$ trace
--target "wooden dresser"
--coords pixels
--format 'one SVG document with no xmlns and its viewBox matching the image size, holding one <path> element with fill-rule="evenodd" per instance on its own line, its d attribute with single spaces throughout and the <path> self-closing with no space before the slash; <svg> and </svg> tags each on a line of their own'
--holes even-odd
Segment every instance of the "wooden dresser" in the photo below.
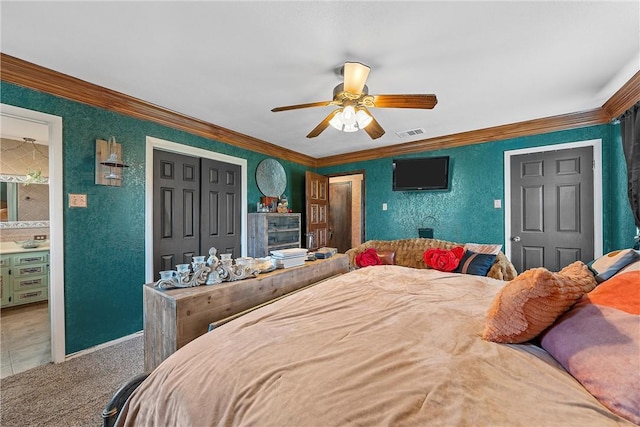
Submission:
<svg viewBox="0 0 640 427">
<path fill-rule="evenodd" d="M 348 257 L 342 253 L 327 259 L 306 262 L 304 266 L 278 270 L 260 275 L 256 278 L 214 285 L 162 291 L 155 288 L 153 283 L 144 285 L 144 366 L 146 372 L 150 372 L 175 351 L 199 336 L 207 332 L 210 323 L 232 316 L 297 290 L 306 286 L 348 271 Z"/>
</svg>

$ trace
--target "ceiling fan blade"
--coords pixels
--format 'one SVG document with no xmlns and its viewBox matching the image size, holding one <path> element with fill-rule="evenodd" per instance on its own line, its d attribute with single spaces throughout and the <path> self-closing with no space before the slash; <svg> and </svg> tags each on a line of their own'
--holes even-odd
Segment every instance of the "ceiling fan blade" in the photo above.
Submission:
<svg viewBox="0 0 640 427">
<path fill-rule="evenodd" d="M 380 137 L 385 134 L 385 130 L 384 130 L 373 116 L 371 116 L 372 120 L 364 129 L 366 132 L 371 138 L 372 139 L 376 139 Z M 371 114 L 367 111 L 367 113 Z"/>
<path fill-rule="evenodd" d="M 320 102 L 316 102 L 304 104 L 293 105 L 273 108 L 271 111 L 274 112 L 286 111 L 290 110 L 306 108 L 313 107 L 318 107 L 332 105 L 330 104 L 334 101 L 324 101 Z"/>
<path fill-rule="evenodd" d="M 369 67 L 360 63 L 352 62 L 346 62 L 344 66 L 344 91 L 357 95 L 361 94 L 364 88 L 370 69 Z"/>
<path fill-rule="evenodd" d="M 330 120 L 341 110 L 337 109 L 332 112 L 322 121 L 307 135 L 307 138 L 312 138 L 316 137 L 326 129 L 329 125 Z"/>
<path fill-rule="evenodd" d="M 435 95 L 431 94 L 415 94 L 411 95 L 373 95 L 373 106 L 379 108 L 405 108 L 428 109 L 434 108 L 437 103 L 437 99 Z"/>
</svg>

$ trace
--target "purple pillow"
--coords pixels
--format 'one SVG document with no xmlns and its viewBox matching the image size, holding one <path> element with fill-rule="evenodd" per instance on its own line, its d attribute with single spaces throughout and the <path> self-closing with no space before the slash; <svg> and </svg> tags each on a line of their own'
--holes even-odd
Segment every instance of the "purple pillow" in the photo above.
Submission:
<svg viewBox="0 0 640 427">
<path fill-rule="evenodd" d="M 605 406 L 618 415 L 640 425 L 640 273 L 636 271 L 617 274 L 586 295 L 542 335 L 541 345 L 549 353 L 594 396 Z"/>
</svg>

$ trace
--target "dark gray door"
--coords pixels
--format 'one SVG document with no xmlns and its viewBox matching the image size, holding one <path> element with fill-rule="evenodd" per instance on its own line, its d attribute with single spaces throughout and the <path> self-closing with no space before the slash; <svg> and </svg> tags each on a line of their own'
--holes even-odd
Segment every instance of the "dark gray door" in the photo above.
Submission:
<svg viewBox="0 0 640 427">
<path fill-rule="evenodd" d="M 204 255 L 208 253 L 209 248 L 216 247 L 219 253 L 231 253 L 235 259 L 241 255 L 241 183 L 240 166 L 210 159 L 202 159 L 201 163 L 202 177 L 201 184 L 201 230 L 200 253 Z"/>
<path fill-rule="evenodd" d="M 350 181 L 337 182 L 329 183 L 329 246 L 337 248 L 339 253 L 344 253 L 352 247 L 352 189 Z"/>
<path fill-rule="evenodd" d="M 158 277 L 158 271 L 174 269 L 176 264 L 188 263 L 192 261 L 191 257 L 200 253 L 200 159 L 193 157 L 162 151 L 154 150 L 154 192 L 153 199 L 154 211 L 153 215 L 154 227 L 154 277 Z"/>
<path fill-rule="evenodd" d="M 511 156 L 511 195 L 512 205 L 511 222 L 512 262 L 519 272 L 532 268 L 542 266 L 552 271 L 558 271 L 567 265 L 577 260 L 588 262 L 594 258 L 593 209 L 593 147 L 577 148 Z"/>
<path fill-rule="evenodd" d="M 153 231 L 154 251 L 154 277 L 158 277 L 158 271 L 175 269 L 175 264 L 190 263 L 194 255 L 207 255 L 210 247 L 216 247 L 220 253 L 232 253 L 235 258 L 241 255 L 241 183 L 240 166 L 208 159 L 203 159 L 154 149 Z"/>
</svg>

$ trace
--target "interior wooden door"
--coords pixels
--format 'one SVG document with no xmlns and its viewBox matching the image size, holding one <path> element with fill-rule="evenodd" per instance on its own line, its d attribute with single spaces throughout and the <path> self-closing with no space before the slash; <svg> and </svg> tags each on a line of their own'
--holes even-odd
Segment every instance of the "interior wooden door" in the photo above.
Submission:
<svg viewBox="0 0 640 427">
<path fill-rule="evenodd" d="M 329 198 L 330 202 L 329 211 L 329 246 L 337 248 L 339 253 L 344 253 L 352 247 L 352 185 L 351 181 L 342 181 L 338 182 L 329 182 Z"/>
<path fill-rule="evenodd" d="M 519 272 L 536 267 L 544 267 L 552 271 L 557 271 L 576 260 L 589 261 L 594 257 L 593 165 L 593 147 L 576 148 L 511 156 L 511 198 L 512 202 L 511 225 L 512 262 Z"/>
<path fill-rule="evenodd" d="M 328 208 L 329 204 L 328 193 L 329 179 L 328 177 L 307 171 L 305 174 L 305 202 L 306 216 L 305 227 L 306 233 L 313 233 L 313 246 L 307 249 L 311 250 L 328 245 L 328 231 L 329 227 Z"/>
</svg>

